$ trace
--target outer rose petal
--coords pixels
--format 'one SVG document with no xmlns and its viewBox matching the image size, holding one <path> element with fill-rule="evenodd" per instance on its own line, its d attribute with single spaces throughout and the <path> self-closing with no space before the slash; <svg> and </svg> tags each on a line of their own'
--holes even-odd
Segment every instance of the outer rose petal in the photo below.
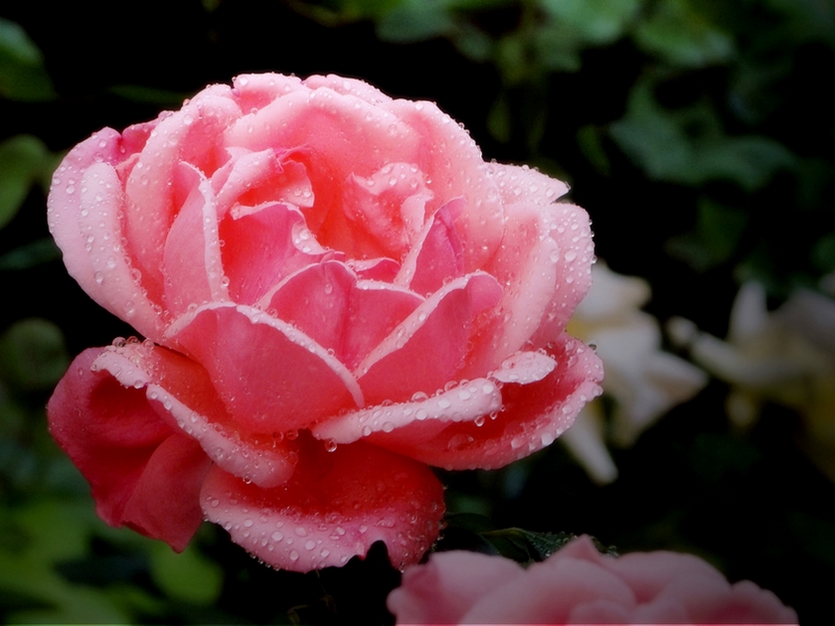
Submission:
<svg viewBox="0 0 835 626">
<path fill-rule="evenodd" d="M 520 565 L 508 559 L 500 559 L 482 554 L 462 551 L 458 552 L 440 552 L 433 554 L 424 566 L 408 568 L 404 573 L 402 585 L 391 592 L 387 601 L 388 609 L 397 616 L 399 624 L 458 624 L 474 604 L 511 580 L 521 575 L 524 571 Z"/>
<path fill-rule="evenodd" d="M 306 427 L 319 418 L 364 404 L 362 393 L 350 372 L 324 348 L 290 325 L 254 308 L 226 303 L 205 305 L 179 320 L 169 328 L 169 337 L 183 347 L 206 368 L 221 398 L 244 430 L 255 433 L 280 433 Z"/>
<path fill-rule="evenodd" d="M 400 624 L 714 624 L 797 624 L 797 617 L 793 610 L 785 606 L 772 594 L 747 581 L 730 585 L 717 570 L 694 556 L 669 552 L 635 553 L 616 558 L 599 554 L 588 537 L 579 537 L 541 563 L 535 563 L 525 570 L 508 559 L 458 552 L 433 554 L 427 564 L 406 569 L 401 587 L 390 594 L 388 604 Z"/>
<path fill-rule="evenodd" d="M 564 334 L 552 353 L 556 368 L 539 381 L 520 378 L 525 384 L 505 384 L 502 390 L 504 412 L 492 413 L 489 420 L 479 420 L 452 424 L 431 438 L 426 436 L 421 423 L 413 423 L 390 434 L 383 432 L 371 434 L 368 441 L 421 461 L 448 469 L 495 469 L 524 457 L 550 444 L 572 424 L 577 414 L 586 403 L 601 392 L 598 382 L 603 378 L 602 365 L 594 353 L 580 342 Z M 520 367 L 520 376 L 548 371 L 535 364 L 529 369 L 529 359 L 516 359 Z M 509 378 L 509 374 L 503 372 L 500 376 Z"/>
<path fill-rule="evenodd" d="M 105 349 L 90 349 L 78 356 L 56 388 L 47 408 L 51 433 L 91 484 L 99 516 L 113 526 L 128 525 L 147 535 L 164 540 L 178 550 L 183 550 L 203 520 L 198 501 L 199 491 L 211 463 L 197 443 L 166 424 L 147 400 L 142 389 L 126 388 L 107 371 L 91 371 L 94 362 Z"/>
<path fill-rule="evenodd" d="M 114 130 L 105 128 L 72 149 L 53 176 L 48 202 L 48 218 L 50 231 L 61 249 L 69 273 L 94 300 L 111 312 L 130 323 L 145 336 L 160 337 L 162 333 L 162 322 L 137 275 L 130 250 L 123 249 L 120 218 L 124 194 L 116 169 L 125 157 L 123 151 L 127 141 Z M 161 302 L 161 291 L 157 291 L 157 303 Z M 149 296 L 155 297 L 152 289 Z"/>
<path fill-rule="evenodd" d="M 201 501 L 207 520 L 224 525 L 234 541 L 275 568 L 300 571 L 343 565 L 354 555 L 364 556 L 374 541 L 382 540 L 386 543 L 392 564 L 402 566 L 416 562 L 437 538 L 443 513 L 443 489 L 428 467 L 379 449 L 359 443 L 339 447 L 328 453 L 322 443 L 300 434 L 300 462 L 291 479 L 281 487 L 262 489 L 215 469 L 209 474 L 201 495 Z"/>
<path fill-rule="evenodd" d="M 478 314 L 498 301 L 502 291 L 493 276 L 483 273 L 475 273 L 450 282 L 424 302 L 389 335 L 355 370 L 368 403 L 378 404 L 384 401 L 402 401 L 411 397 L 415 392 L 432 393 L 442 388 L 448 381 L 458 379 L 457 373 L 462 369 L 473 322 Z"/>
</svg>

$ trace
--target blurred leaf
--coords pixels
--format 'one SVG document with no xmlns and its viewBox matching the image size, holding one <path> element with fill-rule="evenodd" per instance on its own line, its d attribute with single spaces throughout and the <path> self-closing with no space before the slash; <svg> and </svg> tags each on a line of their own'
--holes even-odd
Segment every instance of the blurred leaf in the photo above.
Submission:
<svg viewBox="0 0 835 626">
<path fill-rule="evenodd" d="M 453 514 L 446 516 L 447 528 L 445 535 L 451 533 L 456 535 L 456 545 L 444 549 L 466 549 L 491 554 L 497 554 L 524 564 L 543 561 L 577 536 L 569 533 L 539 533 L 517 528 L 496 529 L 487 517 L 474 514 Z M 612 548 L 603 546 L 598 540 L 591 537 L 600 553 L 617 556 L 617 552 Z"/>
<path fill-rule="evenodd" d="M 533 42 L 537 51 L 537 59 L 544 70 L 555 71 L 574 72 L 579 71 L 581 64 L 580 53 L 584 46 L 577 33 L 568 26 L 561 23 L 551 23 L 538 27 L 533 35 Z"/>
<path fill-rule="evenodd" d="M 48 623 L 126 623 L 129 617 L 116 607 L 104 592 L 92 588 L 70 584 L 56 572 L 55 565 L 61 561 L 80 557 L 87 553 L 93 528 L 100 523 L 95 517 L 88 502 L 74 503 L 46 499 L 28 503 L 20 508 L 0 508 L 0 536 L 15 536 L 19 539 L 12 544 L 0 544 L 0 589 L 2 593 L 23 596 L 49 608 L 28 608 L 6 613 L 6 620 L 13 623 L 35 622 Z"/>
<path fill-rule="evenodd" d="M 693 186 L 698 186 L 710 180 L 726 180 L 734 182 L 747 191 L 752 191 L 764 185 L 775 172 L 795 165 L 795 156 L 774 139 L 761 136 L 728 136 L 723 133 L 714 110 L 704 103 L 672 111 L 661 107 L 654 99 L 651 80 L 643 80 L 632 88 L 624 118 L 610 125 L 610 133 L 624 152 L 652 178 Z"/>
<path fill-rule="evenodd" d="M 831 232 L 820 238 L 815 245 L 812 251 L 812 261 L 821 271 L 827 273 L 835 270 L 835 232 Z"/>
<path fill-rule="evenodd" d="M 433 0 L 410 0 L 395 6 L 380 17 L 377 23 L 377 33 L 380 40 L 401 43 L 411 43 L 445 35 L 451 33 L 455 26 L 455 22 L 447 9 L 446 3 Z"/>
<path fill-rule="evenodd" d="M 208 605 L 214 603 L 221 590 L 224 575 L 218 565 L 204 557 L 192 542 L 180 555 L 173 551 L 168 545 L 161 542 L 154 542 L 151 553 L 151 571 L 154 581 L 167 595 L 173 599 L 201 605 Z"/>
<path fill-rule="evenodd" d="M 602 136 L 603 132 L 601 128 L 595 125 L 587 125 L 577 130 L 577 140 L 581 151 L 591 164 L 601 173 L 608 176 L 610 169 L 610 162 L 603 146 Z"/>
<path fill-rule="evenodd" d="M 506 142 L 510 141 L 512 128 L 512 118 L 510 108 L 506 99 L 502 93 L 496 100 L 491 108 L 487 118 L 487 127 L 493 137 L 501 142 Z"/>
<path fill-rule="evenodd" d="M 471 24 L 463 21 L 456 30 L 452 38 L 454 43 L 460 52 L 469 59 L 478 63 L 481 63 L 489 60 L 494 50 L 494 41 L 485 33 Z"/>
<path fill-rule="evenodd" d="M 798 42 L 818 40 L 835 49 L 835 2 L 831 0 L 767 0 L 767 4 L 773 9 L 780 12 L 788 18 L 784 23 L 785 27 Z"/>
<path fill-rule="evenodd" d="M 29 102 L 52 100 L 55 96 L 51 81 L 44 67 L 41 52 L 19 25 L 0 16 L 0 95 L 10 99 Z"/>
<path fill-rule="evenodd" d="M 667 243 L 666 249 L 671 256 L 684 260 L 697 271 L 704 271 L 727 261 L 733 254 L 747 223 L 747 217 L 742 211 L 716 203 L 704 197 L 699 200 L 697 223 L 695 231 L 670 239 Z"/>
<path fill-rule="evenodd" d="M 663 0 L 655 4 L 655 8 L 649 18 L 641 22 L 635 33 L 635 39 L 638 46 L 672 64 L 693 67 L 701 67 L 726 60 L 734 53 L 734 41 L 730 34 L 723 31 L 710 21 L 708 16 L 700 10 L 704 5 L 685 0 Z"/>
<path fill-rule="evenodd" d="M 506 84 L 513 85 L 524 82 L 532 76 L 535 70 L 531 65 L 529 57 L 530 46 L 527 36 L 521 30 L 502 36 L 497 43 L 495 63 Z"/>
<path fill-rule="evenodd" d="M 52 322 L 37 318 L 30 318 L 16 322 L 0 336 L 0 375 L 11 385 L 25 390 L 46 389 L 54 386 L 68 368 L 69 360 L 61 330 Z"/>
<path fill-rule="evenodd" d="M 581 38 L 589 43 L 600 44 L 609 43 L 620 37 L 632 21 L 641 5 L 641 0 L 540 0 L 542 8 L 549 14 L 566 25 Z"/>
<path fill-rule="evenodd" d="M 54 169 L 56 157 L 52 155 L 40 140 L 30 135 L 18 135 L 0 143 L 0 229 L 12 220 L 22 205 L 32 185 L 48 179 L 47 175 Z"/>
<path fill-rule="evenodd" d="M 0 271 L 7 270 L 21 270 L 26 269 L 61 258 L 61 251 L 51 238 L 44 238 L 27 244 L 10 251 L 0 257 Z"/>
</svg>

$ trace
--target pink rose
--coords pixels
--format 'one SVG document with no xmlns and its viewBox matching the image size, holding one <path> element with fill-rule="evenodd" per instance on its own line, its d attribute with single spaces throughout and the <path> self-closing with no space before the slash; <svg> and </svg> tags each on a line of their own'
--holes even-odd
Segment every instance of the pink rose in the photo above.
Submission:
<svg viewBox="0 0 835 626">
<path fill-rule="evenodd" d="M 49 199 L 49 224 L 71 274 L 94 299 L 148 338 L 86 351 L 76 359 L 48 405 L 51 431 L 91 483 L 99 514 L 111 525 L 127 525 L 182 550 L 204 518 L 223 525 L 238 544 L 275 567 L 302 571 L 341 564 L 383 539 L 394 564 L 415 563 L 437 537 L 443 509 L 442 487 L 426 464 L 458 469 L 499 467 L 548 445 L 570 425 L 583 404 L 598 393 L 602 372 L 596 355 L 562 329 L 588 288 L 593 251 L 587 214 L 577 206 L 555 202 L 567 186 L 530 169 L 484 162 L 469 134 L 431 103 L 391 99 L 363 82 L 334 76 L 299 78 L 268 74 L 237 77 L 233 86 L 210 85 L 177 111 L 119 133 L 105 128 L 74 148 L 56 171 Z"/>
<path fill-rule="evenodd" d="M 589 536 L 582 536 L 572 541 L 545 561 L 525 568 L 508 559 L 463 551 L 434 553 L 427 564 L 407 568 L 401 586 L 389 595 L 388 607 L 397 617 L 398 624 L 798 624 L 795 612 L 782 604 L 774 594 L 746 581 L 731 585 L 715 568 L 695 556 L 672 552 L 633 553 L 617 557 L 599 554 Z"/>
</svg>

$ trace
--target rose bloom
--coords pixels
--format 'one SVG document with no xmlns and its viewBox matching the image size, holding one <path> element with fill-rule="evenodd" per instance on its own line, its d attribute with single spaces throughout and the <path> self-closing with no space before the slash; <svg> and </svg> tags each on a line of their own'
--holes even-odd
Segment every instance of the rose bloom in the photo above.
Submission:
<svg viewBox="0 0 835 626">
<path fill-rule="evenodd" d="M 434 553 L 428 563 L 406 569 L 401 586 L 389 594 L 388 607 L 397 616 L 397 624 L 720 624 L 797 624 L 796 612 L 782 604 L 776 596 L 747 580 L 732 585 L 711 565 L 692 555 L 661 551 L 629 554 L 618 557 L 600 554 L 588 536 L 575 539 L 543 562 L 531 565 L 527 570 L 515 562 L 501 557 L 461 551 Z"/>
<path fill-rule="evenodd" d="M 601 366 L 592 351 L 563 331 L 571 313 L 589 287 L 593 250 L 588 217 L 582 209 L 556 200 L 568 190 L 564 184 L 527 168 L 484 162 L 477 146 L 463 129 L 431 103 L 392 99 L 363 82 L 334 76 L 293 77 L 267 74 L 237 77 L 233 86 L 210 85 L 177 111 L 120 132 L 104 128 L 72 150 L 55 173 L 49 199 L 49 224 L 69 272 L 89 295 L 147 338 L 84 351 L 73 363 L 47 406 L 51 431 L 91 484 L 99 515 L 111 525 L 126 525 L 183 550 L 204 518 L 224 526 L 236 543 L 274 567 L 302 571 L 342 564 L 382 539 L 395 566 L 416 562 L 437 538 L 443 510 L 442 486 L 427 465 L 456 469 L 500 467 L 546 446 L 568 428 L 584 403 L 599 393 Z"/>
</svg>

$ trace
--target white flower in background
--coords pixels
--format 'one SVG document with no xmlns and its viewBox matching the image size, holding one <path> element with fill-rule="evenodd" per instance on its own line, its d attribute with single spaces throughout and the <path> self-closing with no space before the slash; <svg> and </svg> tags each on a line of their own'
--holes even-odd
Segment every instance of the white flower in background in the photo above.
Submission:
<svg viewBox="0 0 835 626">
<path fill-rule="evenodd" d="M 740 428 L 747 428 L 758 418 L 763 404 L 770 401 L 795 409 L 803 417 L 804 432 L 801 444 L 824 471 L 835 481 L 835 341 L 835 299 L 804 289 L 797 289 L 784 304 L 772 313 L 767 310 L 765 290 L 758 283 L 747 283 L 741 288 L 732 308 L 728 336 L 725 341 L 700 331 L 690 320 L 672 319 L 668 329 L 674 340 L 689 347 L 694 361 L 731 386 L 726 407 L 729 418 Z"/>
<path fill-rule="evenodd" d="M 578 307 L 570 323 L 570 332 L 587 343 L 595 344 L 597 354 L 604 363 L 605 377 L 602 385 L 604 390 L 614 401 L 611 435 L 612 442 L 620 446 L 631 446 L 643 430 L 674 406 L 691 398 L 706 384 L 706 374 L 691 364 L 661 350 L 661 333 L 657 319 L 640 309 L 651 297 L 650 287 L 644 279 L 615 274 L 603 262 L 593 266 L 593 282 L 591 290 Z M 603 485 L 617 478 L 617 470 L 604 442 L 603 429 L 603 405 L 597 400 L 585 406 L 574 424 L 561 438 L 592 479 Z"/>
</svg>

